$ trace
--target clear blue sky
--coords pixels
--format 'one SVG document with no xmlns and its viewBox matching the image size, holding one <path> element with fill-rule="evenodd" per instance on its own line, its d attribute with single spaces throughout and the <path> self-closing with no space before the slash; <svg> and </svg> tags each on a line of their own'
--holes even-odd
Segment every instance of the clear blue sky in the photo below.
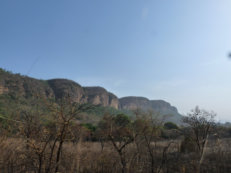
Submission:
<svg viewBox="0 0 231 173">
<path fill-rule="evenodd" d="M 0 67 L 18 73 L 42 79 L 59 78 L 66 78 L 71 79 L 85 86 L 101 86 L 121 97 L 130 95 L 139 96 L 144 96 L 150 99 L 163 99 L 177 107 L 180 113 L 186 113 L 197 105 L 208 110 L 214 110 L 222 121 L 231 120 L 231 61 L 226 57 L 231 48 L 231 0 L 225 0 L 95 0 L 0 0 Z"/>
</svg>

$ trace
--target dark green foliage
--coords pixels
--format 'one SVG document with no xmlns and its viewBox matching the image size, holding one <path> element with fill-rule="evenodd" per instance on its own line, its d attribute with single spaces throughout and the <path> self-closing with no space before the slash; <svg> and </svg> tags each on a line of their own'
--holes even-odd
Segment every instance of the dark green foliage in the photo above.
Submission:
<svg viewBox="0 0 231 173">
<path fill-rule="evenodd" d="M 167 122 L 164 124 L 164 128 L 167 129 L 178 129 L 178 127 L 175 123 L 171 122 Z"/>
<path fill-rule="evenodd" d="M 3 73 L 8 74 L 12 74 L 12 72 L 4 69 L 2 68 L 0 68 L 0 74 L 5 74 Z"/>
<path fill-rule="evenodd" d="M 124 114 L 117 114 L 117 115 L 114 119 L 116 125 L 118 126 L 125 127 L 129 125 L 130 124 L 130 120 L 128 116 Z"/>
<path fill-rule="evenodd" d="M 94 124 L 88 123 L 83 124 L 81 125 L 83 126 L 92 132 L 95 132 L 96 130 L 96 126 L 92 125 Z"/>
</svg>

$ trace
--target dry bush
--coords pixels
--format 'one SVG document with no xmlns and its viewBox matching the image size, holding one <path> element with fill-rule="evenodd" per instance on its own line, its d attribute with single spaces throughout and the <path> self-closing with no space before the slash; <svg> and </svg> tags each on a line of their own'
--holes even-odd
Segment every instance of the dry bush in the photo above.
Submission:
<svg viewBox="0 0 231 173">
<path fill-rule="evenodd" d="M 198 170 L 198 162 L 201 156 L 198 152 L 198 143 L 192 140 L 194 137 L 187 138 L 188 132 L 184 139 L 168 140 L 161 139 L 161 123 L 152 117 L 138 118 L 133 122 L 124 115 L 114 116 L 105 116 L 95 134 L 96 142 L 91 141 L 93 132 L 83 126 L 74 118 L 75 112 L 72 106 L 68 107 L 55 107 L 58 105 L 54 105 L 53 116 L 50 116 L 50 121 L 46 125 L 42 124 L 41 120 L 27 112 L 20 116 L 22 123 L 16 126 L 13 122 L 14 134 L 10 128 L 9 133 L 1 129 L 0 146 L 0 172 L 13 173 L 25 172 L 30 173 L 53 173 L 57 172 L 68 173 L 119 173 L 123 172 L 130 173 L 193 173 L 197 172 L 204 173 L 225 173 L 230 171 L 231 149 L 230 151 L 231 139 L 212 138 L 210 140 L 206 135 L 202 136 L 200 145 L 203 147 L 203 161 Z M 203 144 L 206 138 L 208 145 Z"/>
<path fill-rule="evenodd" d="M 100 173 L 121 173 L 121 168 L 120 159 L 117 153 L 113 148 L 110 143 L 106 142 L 104 150 L 102 152 L 101 149 L 100 142 L 80 142 L 78 143 L 66 142 L 63 146 L 59 168 L 60 172 L 67 173 L 73 173 L 77 172 L 82 173 L 89 173 L 93 172 Z M 25 172 L 38 172 L 38 156 L 31 151 L 26 151 L 26 140 L 15 138 L 6 138 L 1 144 L 0 153 L 1 151 L 0 160 L 0 172 L 8 172 L 12 173 Z M 198 156 L 194 153 L 181 153 L 177 151 L 178 144 L 176 142 L 171 145 L 166 153 L 165 164 L 159 172 L 183 173 L 195 173 Z M 222 150 L 214 152 L 211 148 L 206 155 L 204 161 L 200 168 L 200 172 L 203 173 L 208 172 L 225 173 L 230 171 L 231 149 L 226 147 L 230 145 L 230 140 L 224 140 L 222 144 L 223 145 Z M 136 173 L 140 172 L 145 173 L 150 172 L 150 166 L 149 158 L 145 149 L 141 150 L 144 151 L 138 155 L 135 143 L 128 145 L 126 154 L 127 160 L 127 172 Z M 156 143 L 155 158 L 155 172 L 157 172 L 162 160 L 163 149 L 168 145 L 170 141 L 161 141 Z M 49 154 L 49 150 L 46 150 L 45 157 Z M 45 172 L 45 168 L 43 168 L 41 172 Z"/>
</svg>

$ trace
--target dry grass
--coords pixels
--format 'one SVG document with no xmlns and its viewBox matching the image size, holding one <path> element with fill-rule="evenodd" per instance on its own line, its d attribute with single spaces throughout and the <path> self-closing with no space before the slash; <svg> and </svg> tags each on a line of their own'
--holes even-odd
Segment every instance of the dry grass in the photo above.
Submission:
<svg viewBox="0 0 231 173">
<path fill-rule="evenodd" d="M 60 172 L 67 173 L 77 172 L 82 173 L 90 173 L 94 172 L 99 173 L 114 173 L 121 172 L 121 167 L 117 153 L 114 150 L 111 143 L 107 142 L 103 150 L 99 142 L 80 142 L 78 143 L 66 142 L 63 147 L 60 164 Z M 0 143 L 0 172 L 12 173 L 25 172 L 37 172 L 38 164 L 38 158 L 36 154 L 26 148 L 25 140 L 17 138 L 1 138 Z M 156 171 L 162 172 L 195 173 L 196 167 L 197 157 L 195 153 L 181 153 L 179 149 L 180 142 L 179 140 L 173 141 L 167 152 L 166 158 L 163 160 L 163 149 L 171 142 L 167 140 L 166 140 L 151 143 L 156 154 L 155 159 Z M 231 158 L 231 148 L 230 150 L 231 139 L 222 139 L 219 145 L 215 145 L 217 141 L 210 141 L 206 153 L 205 159 L 200 169 L 202 173 L 225 173 L 231 171 L 231 166 L 230 162 Z M 137 151 L 137 146 L 133 143 L 128 146 L 126 151 L 127 171 L 132 173 L 145 172 L 143 173 L 149 172 L 149 158 L 144 148 L 141 148 L 141 153 Z M 45 172 L 45 165 L 41 171 Z M 46 156 L 44 156 L 44 161 L 46 161 Z M 160 170 L 159 167 L 162 164 L 162 168 Z M 164 161 L 164 164 L 160 162 Z"/>
</svg>

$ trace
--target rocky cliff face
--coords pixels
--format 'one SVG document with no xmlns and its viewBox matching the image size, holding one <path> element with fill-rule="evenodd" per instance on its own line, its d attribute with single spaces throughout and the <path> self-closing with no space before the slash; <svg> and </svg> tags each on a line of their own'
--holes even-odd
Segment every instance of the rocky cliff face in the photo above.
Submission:
<svg viewBox="0 0 231 173">
<path fill-rule="evenodd" d="M 146 98 L 142 97 L 124 97 L 119 99 L 119 105 L 120 109 L 134 110 L 139 109 L 146 111 L 150 110 L 161 114 L 164 115 L 168 115 L 167 119 L 168 121 L 172 121 L 176 123 L 179 123 L 181 118 L 181 115 L 179 114 L 177 109 L 169 104 L 168 102 L 161 100 L 150 100 Z"/>
<path fill-rule="evenodd" d="M 109 92 L 105 89 L 101 87 L 83 87 L 77 83 L 73 81 L 65 79 L 40 80 L 17 74 L 13 74 L 0 69 L 0 95 L 7 94 L 11 95 L 13 97 L 21 97 L 28 98 L 38 96 L 47 98 L 51 98 L 60 99 L 66 96 L 70 96 L 70 97 L 74 102 L 83 103 L 90 103 L 95 105 L 99 105 L 112 107 L 116 109 L 134 110 L 139 108 L 145 111 L 148 110 L 152 110 L 156 112 L 160 112 L 162 114 L 168 114 L 172 115 L 176 117 L 180 117 L 180 116 L 176 108 L 170 105 L 169 103 L 162 100 L 149 100 L 143 97 L 126 97 L 118 99 L 115 95 Z"/>
<path fill-rule="evenodd" d="M 8 93 L 8 88 L 3 87 L 5 86 L 0 85 L 0 95 L 6 93 Z"/>
<path fill-rule="evenodd" d="M 23 97 L 27 98 L 35 96 L 39 96 L 49 98 L 61 99 L 68 96 L 75 102 L 80 103 L 89 103 L 97 105 L 108 106 L 118 109 L 119 102 L 117 97 L 113 94 L 101 87 L 83 87 L 77 83 L 73 81 L 64 79 L 40 80 L 17 74 L 13 74 L 0 69 L 0 95 L 5 94 L 9 94 L 14 97 Z"/>
<path fill-rule="evenodd" d="M 80 85 L 73 81 L 65 79 L 52 79 L 47 81 L 50 87 L 53 91 L 56 99 L 61 99 L 68 96 L 69 97 L 75 102 L 82 103 L 84 103 L 88 100 L 85 97 L 85 93 L 83 88 Z"/>
<path fill-rule="evenodd" d="M 124 109 L 133 110 L 137 109 L 148 110 L 152 110 L 158 112 L 171 112 L 178 113 L 177 109 L 169 104 L 168 102 L 161 100 L 150 100 L 146 98 L 142 97 L 137 97 L 131 96 L 129 97 L 124 97 L 119 99 L 120 106 L 119 104 L 120 109 Z"/>
<path fill-rule="evenodd" d="M 137 97 L 132 96 L 128 97 L 124 97 L 119 99 L 120 105 L 119 104 L 120 109 L 135 110 L 140 108 L 140 109 L 144 110 L 148 110 L 150 107 L 150 102 L 147 98 L 141 97 Z"/>
<path fill-rule="evenodd" d="M 53 79 L 51 80 L 47 80 L 49 85 L 53 91 L 56 99 L 60 99 L 66 96 L 70 96 L 70 97 L 74 102 L 81 103 L 90 103 L 96 105 L 109 106 L 118 109 L 119 102 L 117 97 L 103 88 L 101 87 L 83 87 L 75 82 L 70 80 L 64 79 Z"/>
<path fill-rule="evenodd" d="M 88 103 L 97 104 L 95 105 L 99 104 L 104 106 L 108 106 L 113 107 L 117 109 L 118 109 L 119 103 L 118 99 L 115 95 L 111 93 L 106 91 L 104 88 L 100 87 L 84 87 L 85 92 L 87 99 L 87 101 Z"/>
</svg>

